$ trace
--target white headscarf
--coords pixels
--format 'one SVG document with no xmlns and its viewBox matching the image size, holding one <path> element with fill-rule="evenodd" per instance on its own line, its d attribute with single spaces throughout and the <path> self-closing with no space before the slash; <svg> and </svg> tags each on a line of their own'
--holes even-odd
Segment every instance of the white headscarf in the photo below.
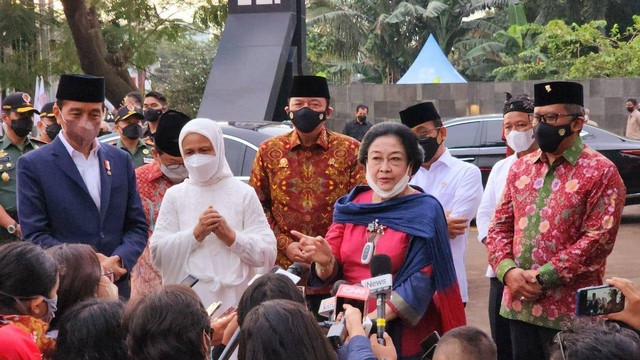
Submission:
<svg viewBox="0 0 640 360">
<path fill-rule="evenodd" d="M 179 146 L 182 157 L 185 158 L 183 147 L 183 140 L 188 134 L 195 133 L 199 134 L 207 138 L 211 143 L 215 151 L 215 156 L 219 158 L 217 168 L 208 180 L 200 182 L 190 178 L 189 181 L 197 185 L 203 186 L 213 184 L 225 178 L 233 176 L 225 156 L 224 140 L 221 128 L 216 122 L 210 119 L 202 118 L 197 118 L 188 122 L 182 129 L 179 136 Z"/>
</svg>

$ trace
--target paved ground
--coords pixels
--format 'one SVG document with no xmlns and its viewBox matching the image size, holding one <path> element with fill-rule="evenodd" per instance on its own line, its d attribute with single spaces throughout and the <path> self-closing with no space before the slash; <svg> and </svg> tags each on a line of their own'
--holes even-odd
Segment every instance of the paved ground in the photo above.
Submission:
<svg viewBox="0 0 640 360">
<path fill-rule="evenodd" d="M 625 206 L 616 244 L 607 262 L 606 277 L 616 276 L 628 278 L 640 284 L 640 205 Z M 486 249 L 477 240 L 477 230 L 472 227 L 468 245 L 467 262 L 467 272 L 470 301 L 467 305 L 466 310 L 468 324 L 479 327 L 489 333 L 487 307 L 489 284 L 488 279 L 484 276 L 487 265 Z"/>
</svg>

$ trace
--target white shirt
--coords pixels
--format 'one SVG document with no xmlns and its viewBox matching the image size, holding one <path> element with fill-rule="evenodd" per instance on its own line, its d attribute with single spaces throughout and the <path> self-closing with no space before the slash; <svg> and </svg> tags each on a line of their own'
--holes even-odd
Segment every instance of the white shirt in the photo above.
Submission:
<svg viewBox="0 0 640 360">
<path fill-rule="evenodd" d="M 441 204 L 445 212 L 451 212 L 449 217 L 461 217 L 469 219 L 465 233 L 450 240 L 454 264 L 463 302 L 468 302 L 467 281 L 465 267 L 465 261 L 469 223 L 476 213 L 482 197 L 482 180 L 480 171 L 476 166 L 453 157 L 447 148 L 439 159 L 432 164 L 429 170 L 421 167 L 411 180 L 410 184 L 419 186 L 427 193 L 435 197 Z"/>
<path fill-rule="evenodd" d="M 253 188 L 232 177 L 228 177 L 210 185 L 201 186 L 193 184 L 190 179 L 168 189 L 163 199 L 160 211 L 153 234 L 150 240 L 150 247 L 153 263 L 161 273 L 164 284 L 178 284 L 189 274 L 200 280 L 192 287 L 206 307 L 214 301 L 222 301 L 225 307 L 236 306 L 250 279 L 258 272 L 257 267 L 266 272 L 274 265 L 276 257 L 276 239 L 267 221 L 261 205 Z M 228 248 L 215 234 L 208 234 L 202 242 L 198 242 L 192 234 L 201 214 L 209 206 L 213 206 L 225 219 L 228 224 L 236 233 L 236 241 Z"/>
<path fill-rule="evenodd" d="M 60 138 L 76 166 L 99 212 L 101 203 L 100 195 L 101 191 L 100 170 L 100 163 L 98 155 L 98 150 L 100 147 L 100 142 L 95 138 L 93 148 L 90 152 L 88 157 L 86 157 L 80 152 L 74 149 L 68 142 L 63 131 L 60 132 Z"/>
<path fill-rule="evenodd" d="M 488 229 L 496 207 L 501 197 L 505 187 L 507 178 L 511 165 L 518 159 L 515 154 L 497 162 L 492 168 L 485 189 L 480 206 L 477 213 L 476 219 L 476 223 L 478 231 L 478 240 L 481 242 L 488 234 Z M 486 277 L 495 277 L 496 275 L 492 268 L 489 266 L 486 273 Z"/>
</svg>

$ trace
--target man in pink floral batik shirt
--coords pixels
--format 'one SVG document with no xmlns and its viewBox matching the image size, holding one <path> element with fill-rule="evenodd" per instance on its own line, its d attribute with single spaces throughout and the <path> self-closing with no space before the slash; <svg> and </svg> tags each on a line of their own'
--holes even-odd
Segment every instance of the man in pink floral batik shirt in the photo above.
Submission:
<svg viewBox="0 0 640 360">
<path fill-rule="evenodd" d="M 569 82 L 549 82 L 535 85 L 534 112 L 531 116 L 536 139 L 540 149 L 517 160 L 510 169 L 502 199 L 496 208 L 487 239 L 489 261 L 505 287 L 500 315 L 510 320 L 513 359 L 547 359 L 555 334 L 568 326 L 575 315 L 577 288 L 602 284 L 606 259 L 613 248 L 625 200 L 626 190 L 615 165 L 604 156 L 583 144 L 580 135 L 584 121 L 583 92 L 581 84 Z"/>
</svg>

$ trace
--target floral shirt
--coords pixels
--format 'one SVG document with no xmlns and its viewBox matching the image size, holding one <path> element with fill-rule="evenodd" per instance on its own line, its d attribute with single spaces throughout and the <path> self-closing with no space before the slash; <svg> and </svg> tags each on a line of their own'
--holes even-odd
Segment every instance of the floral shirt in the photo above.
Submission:
<svg viewBox="0 0 640 360">
<path fill-rule="evenodd" d="M 160 206 L 165 193 L 172 185 L 163 174 L 157 161 L 152 162 L 136 169 L 136 180 L 138 189 L 149 228 L 149 238 L 151 237 L 160 210 Z M 148 241 L 145 249 L 132 270 L 131 277 L 131 285 L 132 289 L 131 298 L 133 298 L 159 290 L 162 286 L 162 279 L 159 271 L 153 266 L 150 254 Z"/>
<path fill-rule="evenodd" d="M 315 144 L 308 147 L 301 144 L 296 131 L 269 139 L 262 143 L 256 156 L 249 183 L 256 191 L 271 227 L 276 235 L 278 252 L 276 264 L 286 268 L 292 263 L 286 256 L 286 248 L 295 240 L 290 233 L 292 229 L 308 235 L 325 235 L 332 222 L 333 208 L 335 201 L 340 197 L 347 194 L 352 188 L 365 182 L 363 167 L 358 163 L 357 156 L 359 141 L 324 129 Z"/>
<path fill-rule="evenodd" d="M 625 199 L 626 189 L 615 165 L 601 154 L 583 145 L 580 137 L 550 166 L 546 155 L 539 150 L 517 160 L 510 169 L 502 199 L 496 208 L 487 239 L 489 262 L 495 270 L 499 280 L 503 282 L 505 273 L 515 267 L 538 270 L 543 284 L 543 295 L 535 301 L 521 301 L 512 297 L 509 287 L 505 287 L 500 314 L 507 318 L 554 329 L 565 329 L 575 315 L 576 305 L 576 293 L 579 288 L 602 284 L 606 258 L 612 251 L 618 230 Z"/>
<path fill-rule="evenodd" d="M 26 331 L 33 340 L 42 354 L 43 358 L 50 358 L 54 353 L 56 344 L 54 339 L 45 336 L 48 329 L 48 324 L 41 320 L 28 315 L 0 315 L 0 327 L 12 325 L 22 330 Z"/>
</svg>

